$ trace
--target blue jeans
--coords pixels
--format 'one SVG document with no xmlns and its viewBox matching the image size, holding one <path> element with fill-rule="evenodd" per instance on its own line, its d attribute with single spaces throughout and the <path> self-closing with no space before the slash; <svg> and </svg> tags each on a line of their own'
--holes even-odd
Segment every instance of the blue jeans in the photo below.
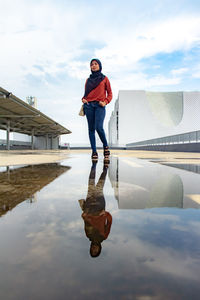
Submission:
<svg viewBox="0 0 200 300">
<path fill-rule="evenodd" d="M 103 145 L 104 148 L 108 146 L 105 134 L 103 127 L 103 124 L 106 112 L 105 107 L 100 106 L 100 105 L 98 101 L 93 101 L 84 104 L 84 111 L 87 118 L 88 124 L 89 136 L 91 147 L 93 152 L 96 152 L 96 147 L 95 130 L 96 130 L 99 136 L 101 141 L 102 141 Z"/>
</svg>

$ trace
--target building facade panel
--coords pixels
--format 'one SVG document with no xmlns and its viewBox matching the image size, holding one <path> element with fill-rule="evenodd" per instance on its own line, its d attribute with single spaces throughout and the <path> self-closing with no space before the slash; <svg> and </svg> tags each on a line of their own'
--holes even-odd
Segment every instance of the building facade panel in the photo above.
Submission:
<svg viewBox="0 0 200 300">
<path fill-rule="evenodd" d="M 179 134 L 200 130 L 200 120 L 199 116 L 200 108 L 200 92 L 151 92 L 127 90 L 129 91 L 119 91 L 119 95 L 113 112 L 110 119 L 109 126 L 109 141 L 111 146 L 123 147 L 127 144 Z"/>
</svg>

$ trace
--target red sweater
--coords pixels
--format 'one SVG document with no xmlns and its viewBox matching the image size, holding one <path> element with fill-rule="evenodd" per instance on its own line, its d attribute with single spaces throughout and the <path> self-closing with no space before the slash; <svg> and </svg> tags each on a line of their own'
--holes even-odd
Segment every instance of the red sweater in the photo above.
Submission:
<svg viewBox="0 0 200 300">
<path fill-rule="evenodd" d="M 104 101 L 107 105 L 112 99 L 112 92 L 109 80 L 106 76 L 104 79 L 105 80 L 102 80 L 98 86 L 89 93 L 87 97 L 85 97 L 88 102 L 95 101 Z M 86 82 L 87 84 L 87 81 Z"/>
<path fill-rule="evenodd" d="M 100 215 L 96 216 L 87 214 L 86 216 L 82 216 L 84 220 L 85 221 L 86 221 L 93 227 L 98 230 L 101 236 L 106 240 L 110 232 L 110 230 L 112 223 L 112 217 L 109 212 L 105 211 L 106 212 L 102 215 Z M 86 235 L 89 237 L 87 233 L 86 231 Z"/>
</svg>

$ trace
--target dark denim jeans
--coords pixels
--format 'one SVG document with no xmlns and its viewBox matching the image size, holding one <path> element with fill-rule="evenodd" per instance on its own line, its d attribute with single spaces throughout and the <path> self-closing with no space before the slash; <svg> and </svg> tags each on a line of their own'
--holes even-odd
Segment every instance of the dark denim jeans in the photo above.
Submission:
<svg viewBox="0 0 200 300">
<path fill-rule="evenodd" d="M 103 127 L 103 124 L 106 112 L 105 107 L 100 106 L 99 102 L 97 101 L 91 101 L 93 102 L 88 102 L 88 104 L 85 103 L 84 106 L 84 110 L 87 118 L 88 124 L 89 136 L 91 147 L 93 152 L 96 152 L 96 147 L 95 130 L 96 130 L 99 136 L 101 141 L 102 141 L 103 145 L 104 148 L 108 146 L 105 134 Z"/>
</svg>

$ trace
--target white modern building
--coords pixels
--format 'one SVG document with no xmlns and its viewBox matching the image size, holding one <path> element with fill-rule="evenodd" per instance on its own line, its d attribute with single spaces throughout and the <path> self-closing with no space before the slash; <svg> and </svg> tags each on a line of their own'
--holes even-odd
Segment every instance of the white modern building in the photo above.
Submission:
<svg viewBox="0 0 200 300">
<path fill-rule="evenodd" d="M 183 145 L 190 144 L 190 147 L 193 143 L 200 145 L 200 92 L 152 92 L 141 90 L 121 90 L 116 101 L 114 110 L 112 113 L 109 123 L 109 142 L 111 147 L 123 147 L 136 149 L 137 148 L 146 147 L 146 149 L 151 149 L 150 146 L 161 146 L 165 145 L 166 149 L 176 151 L 171 145 Z"/>
</svg>

